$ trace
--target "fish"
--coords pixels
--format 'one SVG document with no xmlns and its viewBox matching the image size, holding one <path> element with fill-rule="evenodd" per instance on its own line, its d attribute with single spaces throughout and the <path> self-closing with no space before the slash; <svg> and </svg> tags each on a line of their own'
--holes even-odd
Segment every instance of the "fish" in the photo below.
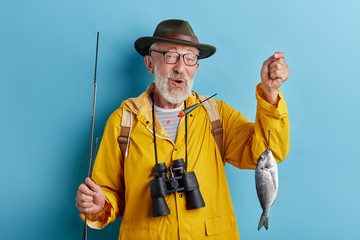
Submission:
<svg viewBox="0 0 360 240">
<path fill-rule="evenodd" d="M 257 162 L 255 173 L 255 180 L 257 195 L 261 206 L 263 211 L 260 218 L 258 226 L 258 231 L 264 226 L 268 230 L 269 211 L 271 207 L 274 203 L 277 195 L 278 187 L 278 170 L 276 161 L 273 155 L 271 150 L 268 148 L 262 153 Z"/>
</svg>

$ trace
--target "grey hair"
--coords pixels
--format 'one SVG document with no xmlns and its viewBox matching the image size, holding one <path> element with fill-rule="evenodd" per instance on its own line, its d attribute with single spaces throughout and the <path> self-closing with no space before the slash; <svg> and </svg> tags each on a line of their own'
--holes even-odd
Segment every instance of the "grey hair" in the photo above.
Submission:
<svg viewBox="0 0 360 240">
<path fill-rule="evenodd" d="M 156 49 L 158 46 L 158 42 L 156 42 L 152 44 L 149 48 L 149 54 L 150 56 L 150 51 Z"/>
</svg>

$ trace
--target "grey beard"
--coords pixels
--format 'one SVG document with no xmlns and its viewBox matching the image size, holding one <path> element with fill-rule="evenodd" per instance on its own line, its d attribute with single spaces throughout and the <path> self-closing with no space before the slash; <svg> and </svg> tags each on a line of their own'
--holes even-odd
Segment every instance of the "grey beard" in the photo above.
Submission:
<svg viewBox="0 0 360 240">
<path fill-rule="evenodd" d="M 187 76 L 187 74 L 177 74 L 173 72 L 170 72 L 164 76 L 161 76 L 158 72 L 155 66 L 154 70 L 155 80 L 154 79 L 155 84 L 163 98 L 169 102 L 169 103 L 176 104 L 180 103 L 184 101 L 191 95 L 193 84 L 194 81 Z M 180 78 L 185 80 L 185 92 L 183 92 L 183 89 L 177 88 L 171 88 L 168 83 L 168 79 L 170 78 Z"/>
</svg>

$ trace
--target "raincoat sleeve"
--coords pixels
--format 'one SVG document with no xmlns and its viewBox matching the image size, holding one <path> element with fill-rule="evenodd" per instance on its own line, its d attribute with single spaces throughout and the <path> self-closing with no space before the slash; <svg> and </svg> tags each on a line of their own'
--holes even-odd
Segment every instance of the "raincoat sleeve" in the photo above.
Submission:
<svg viewBox="0 0 360 240">
<path fill-rule="evenodd" d="M 105 127 L 103 136 L 93 169 L 92 176 L 92 180 L 101 187 L 105 194 L 106 198 L 106 203 L 104 208 L 100 213 L 93 215 L 88 214 L 88 224 L 91 228 L 100 229 L 105 227 L 109 222 L 114 222 L 117 216 L 122 216 L 124 209 L 124 194 L 125 190 L 124 179 L 124 172 L 123 170 L 124 164 L 119 145 L 118 144 L 117 139 L 120 134 L 121 113 L 123 112 L 118 109 L 110 116 Z M 84 220 L 84 213 L 80 215 Z"/>
<path fill-rule="evenodd" d="M 222 124 L 224 130 L 223 137 L 223 160 L 241 169 L 255 169 L 257 161 L 262 152 L 264 152 L 268 145 L 268 130 L 271 130 L 270 147 L 277 162 L 283 161 L 287 155 L 289 150 L 290 144 L 289 130 L 290 128 L 286 103 L 281 92 L 279 90 L 279 95 L 280 99 L 277 106 L 273 106 L 265 100 L 261 82 L 256 88 L 257 110 L 255 123 L 250 122 L 239 112 L 223 102 L 218 103 L 218 106 Z"/>
</svg>

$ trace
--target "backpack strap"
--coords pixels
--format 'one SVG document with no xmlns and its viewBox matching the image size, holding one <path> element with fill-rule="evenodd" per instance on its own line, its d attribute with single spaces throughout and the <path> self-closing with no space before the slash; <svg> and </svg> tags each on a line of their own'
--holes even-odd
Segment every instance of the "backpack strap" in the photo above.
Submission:
<svg viewBox="0 0 360 240">
<path fill-rule="evenodd" d="M 120 135 L 117 140 L 118 141 L 121 152 L 123 158 L 124 160 L 127 156 L 127 148 L 129 140 L 130 132 L 132 121 L 131 122 L 132 114 L 132 113 L 127 110 L 123 108 L 123 113 L 122 115 Z"/>
<path fill-rule="evenodd" d="M 220 122 L 220 117 L 217 105 L 215 99 L 211 98 L 202 104 L 203 107 L 206 111 L 209 117 L 210 122 L 212 126 L 212 128 L 211 133 L 212 133 L 214 137 L 219 150 L 222 156 L 223 130 L 222 126 Z M 203 101 L 207 98 L 209 97 L 205 96 L 200 96 L 200 100 Z"/>
</svg>

